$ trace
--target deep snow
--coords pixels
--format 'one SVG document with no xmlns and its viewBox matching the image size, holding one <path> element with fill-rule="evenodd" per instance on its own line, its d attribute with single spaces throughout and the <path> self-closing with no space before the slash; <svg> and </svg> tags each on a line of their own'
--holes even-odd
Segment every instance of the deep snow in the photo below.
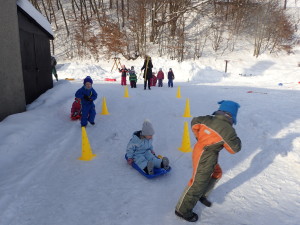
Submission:
<svg viewBox="0 0 300 225">
<path fill-rule="evenodd" d="M 225 150 L 221 152 L 219 161 L 223 170 L 223 177 L 210 197 L 214 207 L 206 208 L 198 202 L 194 210 L 200 217 L 196 224 L 215 225 L 299 225 L 300 189 L 300 91 L 300 68 L 298 64 L 300 52 L 297 48 L 294 55 L 270 56 L 262 56 L 257 59 L 245 54 L 237 54 L 220 58 L 200 58 L 200 60 L 180 63 L 162 58 L 152 58 L 156 72 L 161 66 L 166 74 L 169 67 L 173 68 L 175 75 L 174 88 L 168 88 L 165 79 L 163 88 L 153 87 L 151 91 L 142 89 L 142 80 L 138 80 L 138 88 L 129 90 L 130 98 L 124 98 L 124 88 L 120 84 L 120 74 L 115 71 L 111 72 L 113 62 L 102 61 L 98 63 L 84 62 L 59 62 L 58 69 L 59 82 L 54 81 L 54 88 L 48 91 L 27 107 L 26 112 L 9 116 L 0 123 L 0 225 L 140 225 L 165 224 L 175 225 L 190 224 L 174 215 L 175 205 L 191 175 L 191 153 L 182 153 L 178 149 L 181 145 L 184 121 L 190 122 L 192 118 L 182 118 L 187 97 L 190 101 L 190 109 L 192 116 L 209 115 L 218 108 L 217 102 L 224 99 L 237 101 L 241 106 L 237 119 L 236 131 L 242 141 L 243 147 L 239 153 L 232 155 Z M 128 165 L 124 159 L 126 146 L 134 131 L 141 129 L 142 121 L 147 118 L 152 122 L 156 133 L 154 137 L 154 146 L 156 153 L 169 157 L 172 170 L 169 174 L 149 181 Z M 93 153 L 98 155 L 91 161 L 81 161 L 77 159 L 81 154 L 81 130 L 79 121 L 70 121 L 69 114 L 75 91 L 82 86 L 82 79 L 89 74 L 94 80 L 94 86 L 99 98 L 95 101 L 97 113 L 95 127 L 88 126 L 86 130 Z M 128 67 L 135 66 L 139 76 L 143 60 L 123 62 Z M 110 115 L 101 115 L 102 97 L 106 97 L 107 107 Z M 117 82 L 104 82 L 104 77 L 117 78 Z M 224 73 L 225 59 L 230 60 L 227 74 Z M 181 98 L 176 98 L 177 87 L 180 86 Z M 190 139 L 192 146 L 195 142 L 189 126 Z M 73 81 L 63 80 L 74 77 Z"/>
</svg>

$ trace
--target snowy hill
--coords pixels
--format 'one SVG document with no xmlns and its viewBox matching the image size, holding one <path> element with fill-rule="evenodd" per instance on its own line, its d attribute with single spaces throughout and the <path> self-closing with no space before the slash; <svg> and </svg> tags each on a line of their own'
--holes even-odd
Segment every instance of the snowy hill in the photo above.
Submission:
<svg viewBox="0 0 300 225">
<path fill-rule="evenodd" d="M 237 119 L 236 130 L 243 143 L 242 151 L 233 156 L 224 150 L 220 153 L 220 164 L 223 170 L 223 177 L 210 197 L 214 207 L 206 208 L 198 202 L 194 210 L 201 217 L 196 224 L 215 225 L 299 225 L 300 189 L 300 107 L 300 68 L 298 64 L 300 53 L 298 48 L 293 56 L 263 56 L 258 59 L 235 55 L 217 59 L 209 58 L 180 63 L 162 58 L 152 58 L 156 72 L 161 67 L 166 73 L 171 66 L 175 74 L 175 88 L 168 88 L 165 79 L 163 88 L 153 87 L 151 91 L 142 89 L 142 80 L 138 80 L 138 89 L 129 89 L 130 98 L 124 98 L 124 88 L 120 84 L 120 74 L 115 71 L 111 72 L 112 62 L 103 61 L 97 64 L 89 62 L 59 62 L 58 69 L 59 82 L 54 82 L 54 87 L 27 107 L 27 112 L 13 115 L 0 122 L 0 225 L 118 225 L 189 224 L 174 215 L 175 205 L 191 175 L 191 153 L 183 153 L 178 150 L 181 144 L 184 121 L 190 122 L 192 118 L 182 118 L 187 97 L 190 101 L 190 109 L 192 116 L 209 115 L 218 108 L 217 102 L 223 99 L 237 101 L 241 106 Z M 134 131 L 141 129 L 142 121 L 147 118 L 151 120 L 155 129 L 154 146 L 156 153 L 169 157 L 172 168 L 171 173 L 153 180 L 148 180 L 128 165 L 124 159 L 126 146 Z M 97 155 L 91 162 L 77 160 L 81 153 L 81 130 L 79 121 L 70 121 L 69 114 L 75 91 L 82 86 L 82 79 L 88 75 L 94 79 L 94 88 L 98 93 L 98 98 L 95 102 L 97 113 L 95 127 L 88 126 L 86 130 L 93 153 Z M 101 97 L 105 97 L 110 115 L 101 115 Z M 121 62 L 129 67 L 135 66 L 139 76 L 142 61 Z M 117 82 L 105 82 L 104 77 L 117 78 Z M 229 60 L 228 73 L 224 74 L 225 60 Z M 178 85 L 181 89 L 181 98 L 176 98 Z M 190 131 L 190 137 L 192 145 L 196 142 Z M 63 78 L 75 78 L 69 82 Z"/>
</svg>

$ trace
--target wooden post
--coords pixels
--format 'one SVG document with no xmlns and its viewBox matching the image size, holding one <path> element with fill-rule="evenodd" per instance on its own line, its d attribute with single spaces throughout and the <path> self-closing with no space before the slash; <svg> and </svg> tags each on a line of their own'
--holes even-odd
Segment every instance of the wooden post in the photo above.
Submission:
<svg viewBox="0 0 300 225">
<path fill-rule="evenodd" d="M 227 65 L 229 61 L 230 60 L 225 60 L 225 73 L 227 73 Z"/>
</svg>

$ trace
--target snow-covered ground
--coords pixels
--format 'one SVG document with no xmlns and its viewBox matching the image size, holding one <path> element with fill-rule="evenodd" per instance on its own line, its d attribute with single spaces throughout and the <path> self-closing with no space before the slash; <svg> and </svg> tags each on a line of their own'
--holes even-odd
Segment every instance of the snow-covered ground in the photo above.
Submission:
<svg viewBox="0 0 300 225">
<path fill-rule="evenodd" d="M 175 74 L 174 88 L 168 88 L 166 79 L 162 88 L 153 87 L 151 91 L 143 89 L 141 78 L 136 89 L 129 88 L 129 98 L 124 98 L 124 88 L 120 84 L 120 74 L 115 71 L 111 72 L 113 62 L 102 61 L 98 63 L 84 62 L 59 62 L 58 69 L 59 82 L 54 82 L 54 88 L 48 91 L 27 107 L 26 112 L 9 116 L 0 123 L 0 225 L 152 225 L 157 224 L 180 225 L 189 223 L 175 216 L 174 211 L 178 199 L 191 176 L 191 153 L 184 153 L 178 150 L 181 145 L 184 122 L 192 119 L 182 117 L 185 107 L 186 99 L 189 98 L 191 116 L 209 115 L 219 108 L 217 102 L 221 100 L 235 100 L 241 105 L 237 118 L 238 122 L 235 128 L 243 144 L 242 150 L 234 156 L 223 150 L 220 155 L 220 163 L 223 170 L 223 177 L 209 198 L 213 203 L 213 207 L 207 208 L 198 203 L 194 210 L 200 217 L 196 224 L 211 225 L 299 225 L 300 191 L 300 68 L 297 64 L 300 60 L 300 49 L 296 49 L 293 55 L 251 57 L 246 54 L 237 54 L 220 58 L 201 58 L 196 61 L 188 61 L 180 63 L 162 58 L 153 58 L 154 70 L 161 68 L 166 73 L 171 66 Z M 152 122 L 156 133 L 154 137 L 154 146 L 156 153 L 169 157 L 172 170 L 169 174 L 152 180 L 148 180 L 127 164 L 124 158 L 126 146 L 134 131 L 141 129 L 142 123 L 147 118 Z M 95 127 L 89 126 L 86 129 L 93 153 L 97 155 L 92 161 L 80 161 L 82 133 L 79 121 L 70 121 L 69 114 L 75 91 L 82 86 L 82 79 L 89 74 L 94 80 L 94 88 L 98 93 L 98 98 L 95 102 L 97 113 Z M 135 66 L 139 76 L 143 60 L 121 62 L 128 67 Z M 100 115 L 102 107 L 102 97 L 106 98 L 107 109 L 111 115 Z M 105 77 L 117 78 L 117 82 L 104 82 Z M 224 73 L 225 60 L 229 60 L 227 74 Z M 192 145 L 196 142 L 190 129 L 190 141 Z M 181 98 L 175 98 L 179 85 L 181 92 Z M 71 82 L 64 78 L 75 78 Z"/>
</svg>

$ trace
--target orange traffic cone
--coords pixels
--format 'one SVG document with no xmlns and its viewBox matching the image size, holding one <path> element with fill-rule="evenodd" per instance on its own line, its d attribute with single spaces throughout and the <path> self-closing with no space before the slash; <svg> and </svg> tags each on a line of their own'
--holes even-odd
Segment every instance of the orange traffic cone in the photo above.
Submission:
<svg viewBox="0 0 300 225">
<path fill-rule="evenodd" d="M 106 99 L 104 96 L 102 99 L 102 110 L 101 115 L 109 115 L 109 114 L 106 103 Z"/>
<path fill-rule="evenodd" d="M 188 128 L 188 122 L 184 122 L 184 129 L 182 139 L 182 144 L 180 148 L 177 149 L 181 151 L 183 151 L 181 152 L 187 153 L 192 151 L 192 149 L 190 145 L 190 138 Z"/>
<path fill-rule="evenodd" d="M 181 98 L 181 95 L 180 86 L 178 86 L 176 98 Z"/>
<path fill-rule="evenodd" d="M 187 97 L 186 102 L 185 110 L 183 116 L 184 117 L 191 117 L 190 112 L 190 107 L 189 100 Z"/>
<path fill-rule="evenodd" d="M 124 96 L 125 98 L 129 98 L 128 88 L 126 84 L 124 91 Z"/>
<path fill-rule="evenodd" d="M 92 150 L 90 145 L 89 142 L 85 127 L 82 127 L 82 156 L 78 158 L 79 160 L 88 161 L 92 160 L 96 155 L 92 153 Z"/>
</svg>

